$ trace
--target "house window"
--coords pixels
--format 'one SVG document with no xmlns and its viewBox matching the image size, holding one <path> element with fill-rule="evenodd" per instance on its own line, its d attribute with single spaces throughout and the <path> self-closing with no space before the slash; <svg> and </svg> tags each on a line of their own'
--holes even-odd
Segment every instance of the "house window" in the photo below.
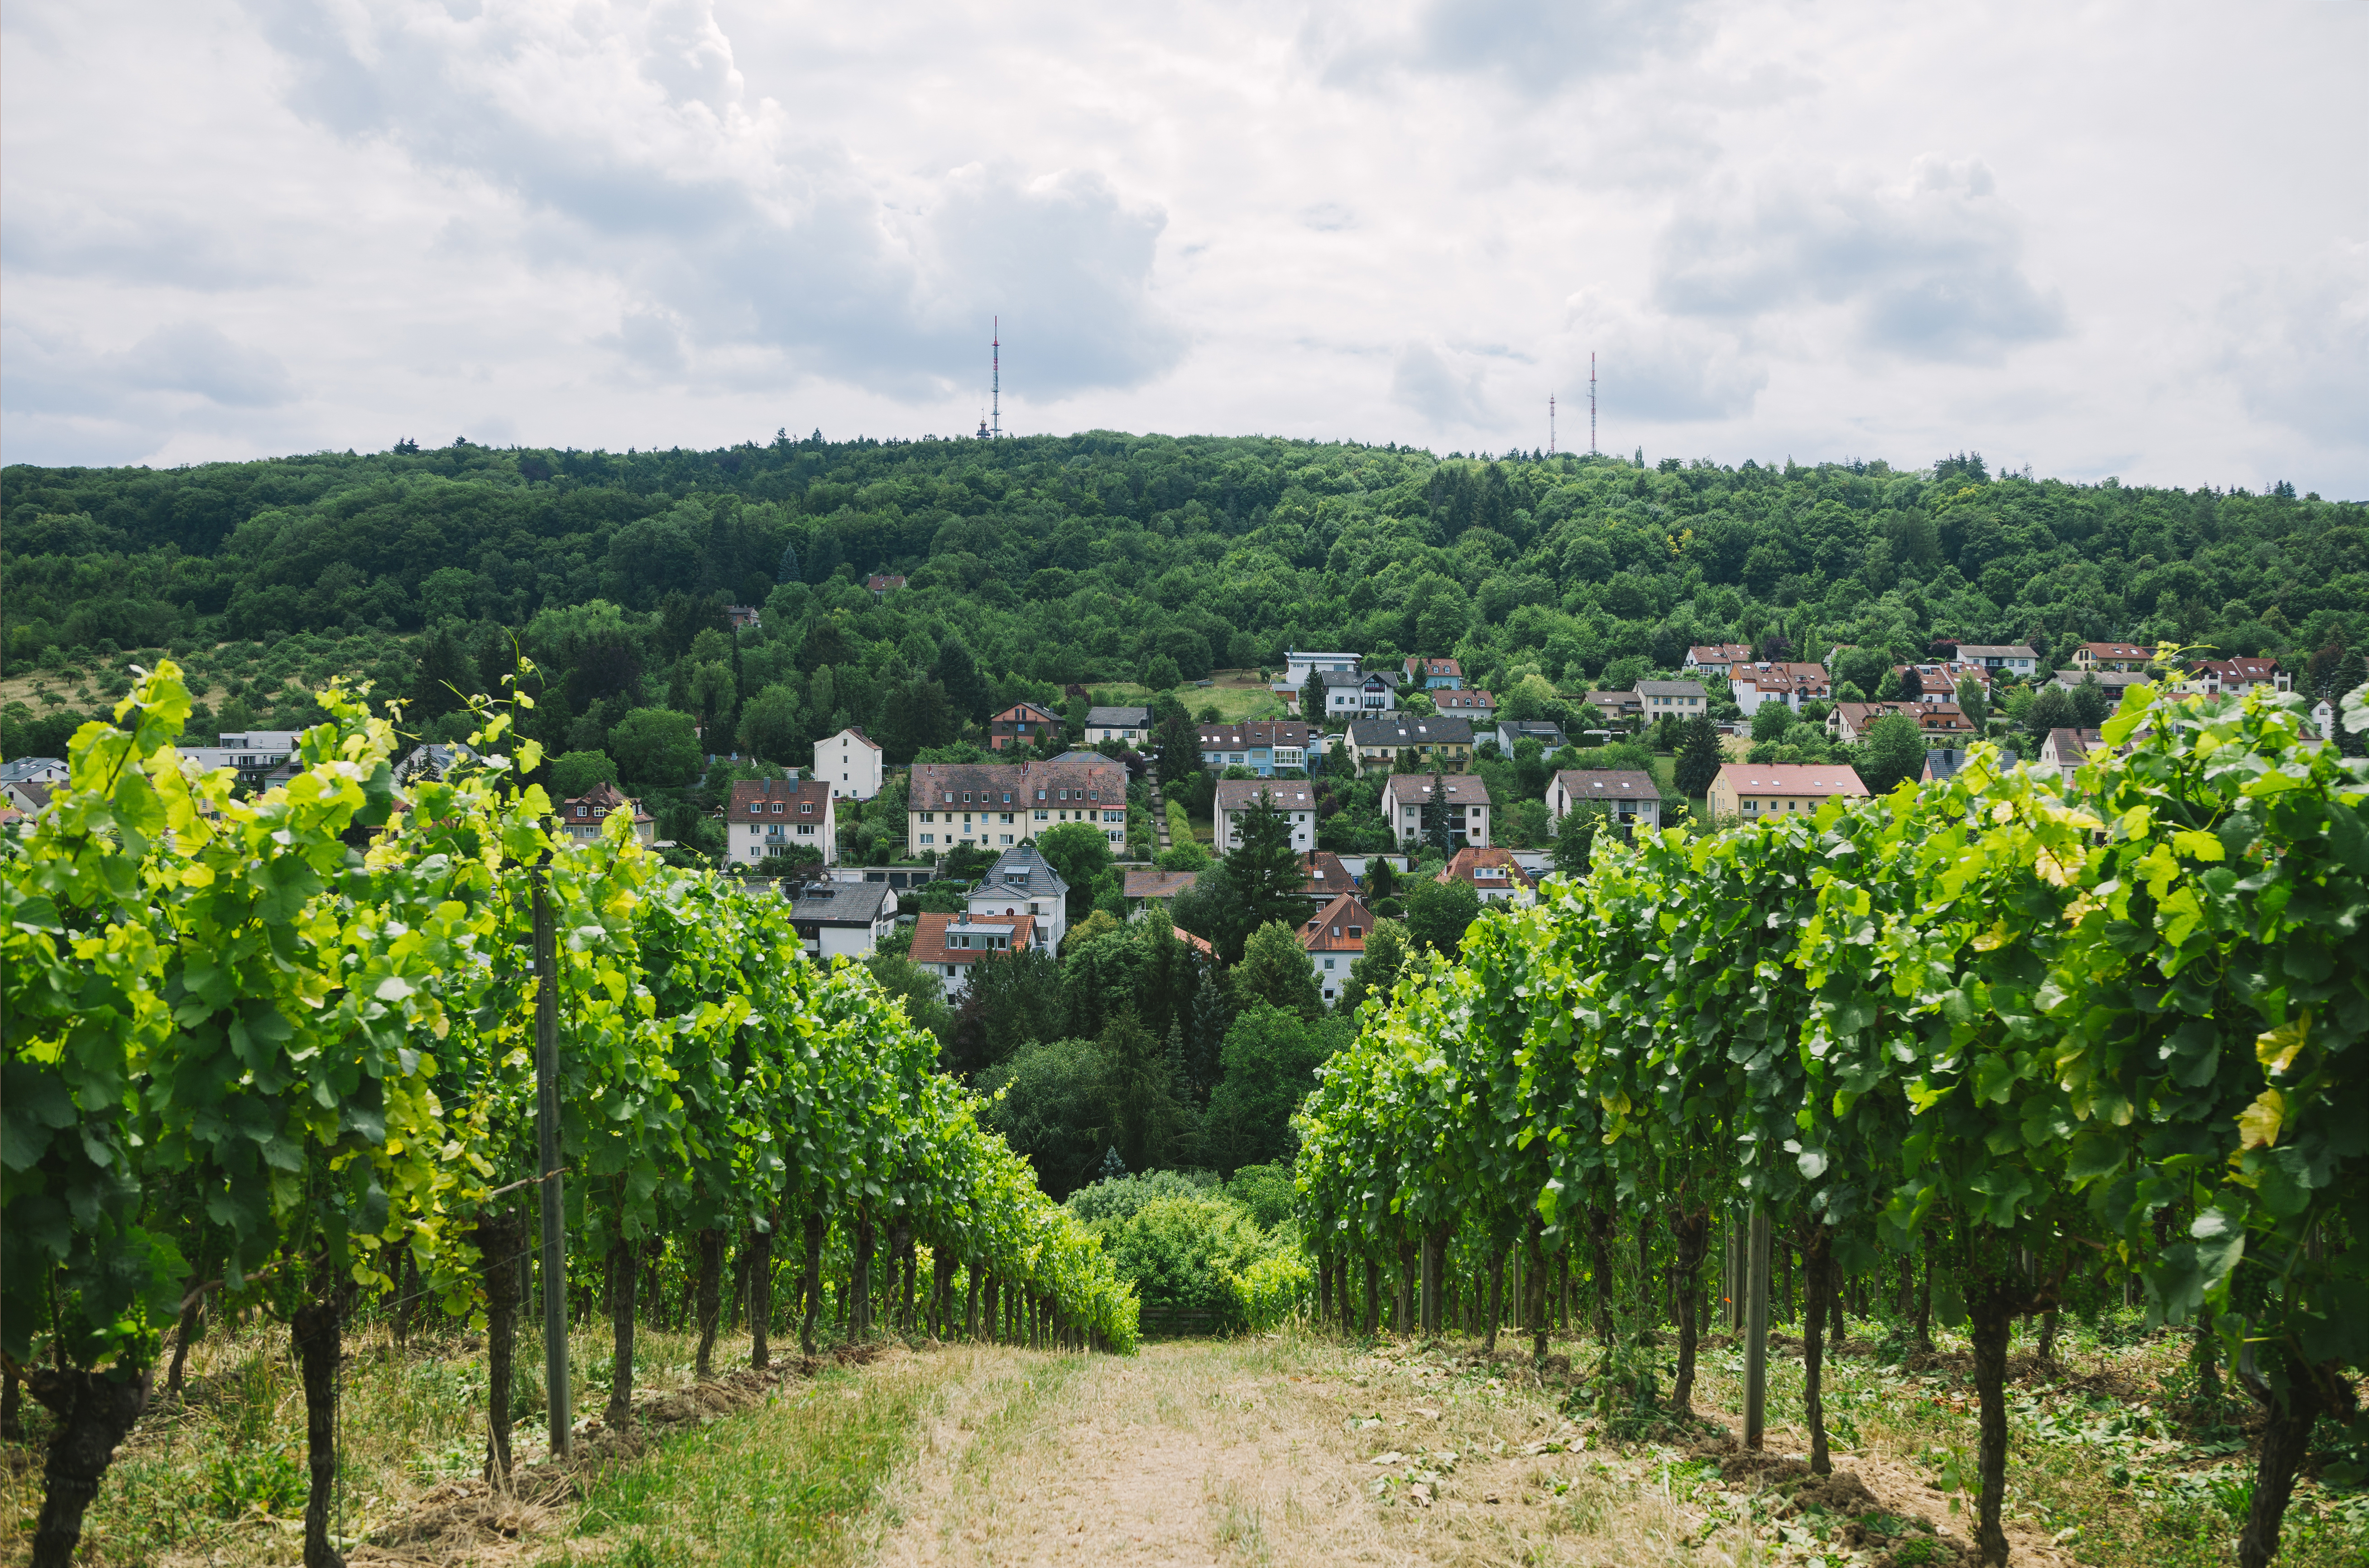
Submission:
<svg viewBox="0 0 2369 1568">
<path fill-rule="evenodd" d="M 1332 971 L 1335 969 L 1335 960 L 1330 956 L 1323 959 L 1323 968 L 1327 971 Z"/>
<path fill-rule="evenodd" d="M 925 833 L 920 835 L 920 843 L 926 845 L 933 844 L 934 840 L 934 835 Z"/>
</svg>

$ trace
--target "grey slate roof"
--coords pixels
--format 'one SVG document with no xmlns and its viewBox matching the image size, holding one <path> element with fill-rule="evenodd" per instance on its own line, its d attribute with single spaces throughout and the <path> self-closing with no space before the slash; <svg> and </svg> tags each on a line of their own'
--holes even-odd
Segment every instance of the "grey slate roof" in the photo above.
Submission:
<svg viewBox="0 0 2369 1568">
<path fill-rule="evenodd" d="M 880 920 L 886 902 L 893 896 L 893 891 L 885 883 L 821 881 L 807 883 L 800 889 L 792 904 L 790 917 L 796 922 L 843 926 L 868 926 Z"/>
<path fill-rule="evenodd" d="M 1008 896 L 1017 899 L 1067 895 L 1068 884 L 1031 843 L 1004 850 L 990 867 L 970 896 Z"/>
<path fill-rule="evenodd" d="M 1090 727 L 1149 728 L 1150 723 L 1150 710 L 1147 707 L 1090 707 L 1086 722 Z"/>
<path fill-rule="evenodd" d="M 1437 715 L 1426 717 L 1395 714 L 1351 721 L 1349 731 L 1353 744 L 1361 747 L 1404 747 L 1426 744 L 1469 744 L 1472 742 L 1471 720 L 1459 716 Z"/>
<path fill-rule="evenodd" d="M 1674 681 L 1641 680 L 1635 683 L 1634 691 L 1640 697 L 1689 697 L 1700 699 L 1706 696 L 1705 689 L 1700 682 L 1690 680 Z"/>
</svg>

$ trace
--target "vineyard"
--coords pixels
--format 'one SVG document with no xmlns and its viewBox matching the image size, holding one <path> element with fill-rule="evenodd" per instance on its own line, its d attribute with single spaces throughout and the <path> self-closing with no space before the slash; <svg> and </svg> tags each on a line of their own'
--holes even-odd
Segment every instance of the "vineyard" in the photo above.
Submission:
<svg viewBox="0 0 2369 1568">
<path fill-rule="evenodd" d="M 796 1300 L 785 1304 L 808 1350 L 828 1303 L 853 1338 L 881 1325 L 1126 1351 L 1137 1342 L 1137 1303 L 1082 1223 L 1042 1197 L 1028 1166 L 976 1122 L 976 1101 L 935 1067 L 934 1042 L 859 971 L 807 963 L 780 899 L 666 868 L 623 832 L 583 845 L 554 839 L 541 788 L 517 786 L 538 748 L 508 733 L 518 704 L 477 703 L 486 769 L 447 782 L 393 783 L 394 727 L 333 687 L 292 782 L 252 801 L 234 798 L 230 774 L 185 771 L 175 750 L 190 699 L 167 663 L 72 744 L 72 778 L 38 819 L 0 840 L 0 965 L 6 971 L 6 1170 L 0 1337 L 11 1402 L 20 1385 L 56 1415 L 32 1561 L 68 1563 L 106 1468 L 211 1312 L 284 1322 L 302 1374 L 307 1460 L 304 1562 L 338 1562 L 329 1533 L 341 1335 L 357 1309 L 428 1302 L 486 1328 L 488 1471 L 508 1478 L 518 1322 L 536 1283 L 563 1358 L 568 1316 L 606 1309 L 613 1333 L 606 1424 L 633 1422 L 635 1312 L 670 1237 L 695 1299 L 704 1377 L 730 1277 L 764 1367 L 776 1246 L 788 1247 Z M 570 1445 L 564 1358 L 545 1420 L 554 1453 Z"/>
<path fill-rule="evenodd" d="M 1406 974 L 1302 1109 L 1297 1185 L 1324 1320 L 1369 1331 L 1384 1320 L 1437 1334 L 1458 1284 L 1494 1339 L 1514 1266 L 1513 1317 L 1532 1329 L 1540 1359 L 1557 1312 L 1593 1325 L 1604 1347 L 1597 1406 L 1616 1426 L 1688 1417 L 1708 1294 L 1734 1304 L 1740 1259 L 1772 1233 L 1804 1263 L 1806 1415 L 1814 1471 L 1831 1468 L 1821 1384 L 1822 1334 L 1846 1281 L 1920 1276 L 1933 1312 L 1968 1335 L 1980 1407 L 1976 1540 L 1986 1563 L 2005 1562 L 2006 1364 L 2014 1323 L 2140 1297 L 2152 1322 L 2194 1325 L 2209 1374 L 2225 1368 L 2267 1413 L 2237 1557 L 2249 1568 L 2269 1562 L 2316 1421 L 2362 1422 L 2352 1375 L 2369 1363 L 2369 767 L 2308 738 L 2299 701 L 2268 693 L 2226 702 L 2138 691 L 2075 778 L 2005 767 L 1987 747 L 1952 780 L 1699 837 L 1670 831 L 1598 852 L 1588 877 L 1475 923 L 1458 961 Z M 1677 1348 L 1666 1392 L 1614 1254 L 1635 1243 L 1640 1277 L 1668 1260 Z M 2347 723 L 2369 728 L 2367 687 L 2346 699 Z"/>
</svg>

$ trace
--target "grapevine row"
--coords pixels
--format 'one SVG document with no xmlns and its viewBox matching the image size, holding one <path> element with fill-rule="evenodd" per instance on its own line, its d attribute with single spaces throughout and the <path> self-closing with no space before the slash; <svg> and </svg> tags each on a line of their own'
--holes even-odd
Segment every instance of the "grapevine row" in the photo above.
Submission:
<svg viewBox="0 0 2369 1568">
<path fill-rule="evenodd" d="M 2138 690 L 2075 778 L 2007 766 L 1986 746 L 1951 780 L 1700 836 L 1674 829 L 1600 850 L 1587 876 L 1475 923 L 1458 965 L 1419 969 L 1378 1004 L 1303 1110 L 1297 1186 L 1328 1300 L 1347 1300 L 1353 1267 L 1420 1255 L 1427 1288 L 1452 1237 L 1499 1261 L 1517 1248 L 1540 1292 L 1558 1254 L 1609 1290 L 1615 1215 L 1649 1215 L 1667 1228 L 1681 1280 L 1674 1408 L 1689 1413 L 1699 1276 L 1715 1223 L 1753 1203 L 1798 1245 L 1808 1269 L 1807 1404 L 1814 1469 L 1828 1469 L 1819 1331 L 1838 1277 L 1921 1251 L 1947 1319 L 1968 1325 L 1980 1402 L 1978 1544 L 1986 1563 L 2005 1562 L 2006 1355 L 2015 1318 L 2095 1304 L 2110 1273 L 2143 1280 L 2152 1321 L 2201 1324 L 2268 1416 L 2240 1562 L 2266 1564 L 2315 1419 L 2355 1415 L 2352 1372 L 2369 1364 L 2369 767 L 2310 738 L 2300 701 L 2280 693 L 2216 699 Z M 2369 725 L 2368 687 L 2346 699 L 2352 727 Z M 1613 1336 L 1608 1295 L 1599 1294 L 1599 1334 Z"/>
<path fill-rule="evenodd" d="M 395 787 L 394 727 L 334 687 L 285 787 L 237 800 L 229 774 L 186 770 L 175 747 L 190 699 L 169 663 L 72 744 L 71 779 L 33 822 L 0 838 L 0 963 L 5 963 L 6 1140 L 0 1182 L 0 1358 L 58 1417 L 33 1561 L 65 1564 L 112 1453 L 145 1409 L 166 1332 L 213 1296 L 287 1320 L 305 1383 L 312 1487 L 304 1530 L 307 1564 L 337 1562 L 326 1528 L 335 1466 L 333 1404 L 342 1326 L 360 1300 L 427 1291 L 449 1312 L 486 1314 L 494 1390 L 503 1392 L 537 1187 L 564 1194 L 570 1246 L 606 1259 L 615 1345 L 607 1421 L 631 1422 L 636 1274 L 650 1238 L 688 1233 L 698 1263 L 705 1372 L 725 1245 L 749 1259 L 755 1363 L 765 1366 L 773 1249 L 785 1239 L 802 1267 L 804 1347 L 812 1351 L 827 1235 L 840 1236 L 852 1335 L 870 1333 L 876 1253 L 910 1267 L 918 1243 L 933 1252 L 932 1319 L 950 1324 L 955 1271 L 969 1274 L 966 1323 L 1000 1316 L 1079 1347 L 1133 1348 L 1138 1304 L 1082 1224 L 1043 1197 L 1028 1166 L 976 1120 L 976 1102 L 935 1069 L 933 1041 L 858 969 L 808 963 L 779 899 L 667 867 L 619 829 L 584 844 L 554 837 L 532 743 L 509 735 L 509 707 L 480 699 L 482 771 Z M 557 1028 L 562 1177 L 547 1179 L 537 1156 L 535 880 L 556 926 L 548 962 Z M 489 1419 L 492 1464 L 508 1474 L 510 1413 L 497 1397 Z"/>
</svg>

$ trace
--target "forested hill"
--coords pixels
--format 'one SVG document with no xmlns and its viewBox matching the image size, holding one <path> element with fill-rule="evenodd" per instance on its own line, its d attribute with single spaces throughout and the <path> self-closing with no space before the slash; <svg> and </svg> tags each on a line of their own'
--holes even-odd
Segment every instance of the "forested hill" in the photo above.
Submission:
<svg viewBox="0 0 2369 1568">
<path fill-rule="evenodd" d="M 1042 682 L 1175 680 L 1276 662 L 1286 646 L 1450 654 L 1498 690 L 1534 669 L 1564 691 L 1676 665 L 1689 642 L 1782 640 L 1806 658 L 1837 642 L 1918 653 L 1935 638 L 2031 642 L 2054 655 L 2084 638 L 2157 639 L 2302 659 L 2369 642 L 2369 520 L 2362 506 L 2291 494 L 2170 490 L 1989 476 L 1974 456 L 1909 472 L 1878 463 L 1780 468 L 1512 454 L 1497 459 L 1259 438 L 1174 438 L 1098 432 L 1072 437 L 898 443 L 789 440 L 710 451 L 604 453 L 455 446 L 154 470 L 9 468 L 0 474 L 8 674 L 143 647 L 358 636 L 372 646 L 437 628 L 475 652 L 500 627 L 522 631 L 578 711 L 597 698 L 685 701 L 681 665 L 715 604 L 760 604 L 780 657 L 688 701 L 733 731 L 744 700 L 780 686 L 809 736 L 839 719 L 878 724 L 900 681 L 938 676 L 967 710 Z M 860 585 L 874 572 L 905 574 L 910 585 L 877 603 Z"/>
</svg>

